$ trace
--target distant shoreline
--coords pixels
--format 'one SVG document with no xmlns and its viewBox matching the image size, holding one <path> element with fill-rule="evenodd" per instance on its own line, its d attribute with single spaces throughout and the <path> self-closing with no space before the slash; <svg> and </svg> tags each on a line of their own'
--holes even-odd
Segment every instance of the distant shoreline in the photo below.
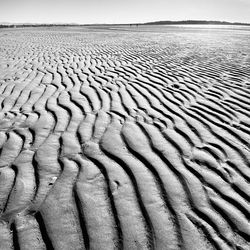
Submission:
<svg viewBox="0 0 250 250">
<path fill-rule="evenodd" d="M 134 25 L 138 25 L 142 26 L 149 25 L 231 25 L 246 26 L 250 26 L 250 23 L 233 22 L 219 21 L 215 21 L 195 20 L 187 20 L 183 21 L 158 21 L 142 23 L 131 23 L 111 24 L 67 24 L 69 23 L 62 24 L 58 24 L 54 23 L 50 24 L 42 23 L 38 24 L 34 23 L 16 23 L 0 24 L 0 28 L 13 28 L 32 27 L 79 27 L 84 26 L 82 27 L 91 26 L 113 26 L 130 25 L 128 26 Z"/>
</svg>

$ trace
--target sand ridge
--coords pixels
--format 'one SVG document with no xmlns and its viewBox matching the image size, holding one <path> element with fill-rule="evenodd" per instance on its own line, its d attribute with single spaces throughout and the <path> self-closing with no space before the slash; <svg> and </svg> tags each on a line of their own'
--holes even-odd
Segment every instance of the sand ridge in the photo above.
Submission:
<svg viewBox="0 0 250 250">
<path fill-rule="evenodd" d="M 249 222 L 250 164 L 250 66 L 249 32 L 244 30 L 202 31 L 172 29 L 167 32 L 163 26 L 162 31 L 140 28 L 136 29 L 56 29 L 29 28 L 23 29 L 0 30 L 0 249 L 187 249 L 250 249 L 250 227 Z"/>
</svg>

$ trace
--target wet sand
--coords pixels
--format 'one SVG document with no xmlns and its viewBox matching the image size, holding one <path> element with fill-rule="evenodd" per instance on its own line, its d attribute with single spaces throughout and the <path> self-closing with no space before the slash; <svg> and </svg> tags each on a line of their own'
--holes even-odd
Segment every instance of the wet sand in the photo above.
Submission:
<svg viewBox="0 0 250 250">
<path fill-rule="evenodd" d="M 116 27 L 34 28 L 0 29 L 0 249 L 94 249 L 98 250 L 123 249 L 195 250 L 210 249 L 250 249 L 250 117 L 250 28 L 208 28 L 151 26 L 143 27 Z"/>
</svg>

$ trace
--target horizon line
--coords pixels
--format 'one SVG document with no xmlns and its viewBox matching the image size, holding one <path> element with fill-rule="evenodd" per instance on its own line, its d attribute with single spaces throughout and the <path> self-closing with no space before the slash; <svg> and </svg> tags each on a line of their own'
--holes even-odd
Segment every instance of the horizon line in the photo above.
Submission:
<svg viewBox="0 0 250 250">
<path fill-rule="evenodd" d="M 190 19 L 186 20 L 180 20 L 176 21 L 168 20 L 163 20 L 144 22 L 140 22 L 112 23 L 79 23 L 75 22 L 71 23 L 65 22 L 51 22 L 53 23 L 47 22 L 37 22 L 39 23 L 33 22 L 9 22 L 3 21 L 5 22 L 0 22 L 0 26 L 4 26 L 4 25 L 8 26 L 15 25 L 54 25 L 61 26 L 59 25 L 76 26 L 97 25 L 128 25 L 132 24 L 137 25 L 135 24 L 141 25 L 152 24 L 160 25 L 160 24 L 164 25 L 164 23 L 167 24 L 176 24 L 181 23 L 185 24 L 189 22 L 194 22 L 194 24 L 204 24 L 208 23 L 215 24 L 220 24 L 245 25 L 250 25 L 250 23 L 244 22 L 227 21 L 209 20 L 205 20 Z"/>
</svg>

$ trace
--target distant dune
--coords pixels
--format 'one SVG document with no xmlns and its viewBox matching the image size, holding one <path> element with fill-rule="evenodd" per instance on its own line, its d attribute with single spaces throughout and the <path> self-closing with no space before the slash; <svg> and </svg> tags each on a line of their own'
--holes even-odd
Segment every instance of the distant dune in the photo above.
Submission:
<svg viewBox="0 0 250 250">
<path fill-rule="evenodd" d="M 219 21 L 215 21 L 197 20 L 186 20 L 182 21 L 159 21 L 143 23 L 146 25 L 184 25 L 186 24 L 191 25 L 189 24 L 196 25 L 245 25 L 250 26 L 250 24 L 248 23 L 233 22 Z"/>
</svg>

